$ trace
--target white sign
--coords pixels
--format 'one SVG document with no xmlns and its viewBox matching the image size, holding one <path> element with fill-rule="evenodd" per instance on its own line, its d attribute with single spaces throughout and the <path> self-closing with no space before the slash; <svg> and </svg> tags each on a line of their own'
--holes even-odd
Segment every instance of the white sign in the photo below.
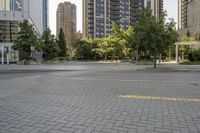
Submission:
<svg viewBox="0 0 200 133">
<path fill-rule="evenodd" d="M 31 46 L 31 51 L 34 51 L 35 49 L 35 47 L 33 46 Z"/>
</svg>

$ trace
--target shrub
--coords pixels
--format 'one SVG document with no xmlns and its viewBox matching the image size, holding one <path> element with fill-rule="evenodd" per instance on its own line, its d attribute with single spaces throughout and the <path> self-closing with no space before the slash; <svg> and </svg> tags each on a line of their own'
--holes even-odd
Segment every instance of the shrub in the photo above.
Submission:
<svg viewBox="0 0 200 133">
<path fill-rule="evenodd" d="M 144 56 L 140 57 L 141 60 L 145 60 L 150 61 L 152 60 L 152 57 L 149 55 Z"/>
<path fill-rule="evenodd" d="M 188 58 L 191 62 L 196 61 L 200 61 L 200 49 L 196 50 L 190 51 L 188 53 Z"/>
<path fill-rule="evenodd" d="M 193 57 L 195 61 L 200 61 L 200 50 L 195 50 L 193 53 Z"/>
<path fill-rule="evenodd" d="M 64 57 L 58 57 L 59 61 L 63 61 L 67 59 Z"/>
<path fill-rule="evenodd" d="M 191 60 L 191 62 L 195 61 L 193 57 L 193 51 L 189 51 L 188 54 L 188 58 L 190 62 Z"/>
</svg>

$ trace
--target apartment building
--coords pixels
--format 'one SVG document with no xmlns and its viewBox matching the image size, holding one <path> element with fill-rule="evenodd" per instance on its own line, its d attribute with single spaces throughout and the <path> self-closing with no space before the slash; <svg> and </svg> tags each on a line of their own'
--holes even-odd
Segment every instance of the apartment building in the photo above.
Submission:
<svg viewBox="0 0 200 133">
<path fill-rule="evenodd" d="M 77 29 L 76 26 L 77 21 L 76 18 L 76 5 L 69 2 L 63 2 L 65 3 L 61 3 L 58 5 L 57 12 L 57 33 L 56 34 L 57 38 L 58 38 L 61 27 L 62 28 L 64 32 L 66 41 L 68 48 L 69 49 L 71 49 L 72 45 L 72 40 L 73 42 L 74 35 Z"/>
<path fill-rule="evenodd" d="M 178 3 L 178 31 L 180 36 L 188 35 L 194 35 L 200 32 L 200 18 L 199 14 L 200 10 L 200 1 L 198 0 L 179 0 Z"/>
<path fill-rule="evenodd" d="M 144 8 L 148 8 L 152 9 L 152 14 L 156 16 L 158 19 L 160 15 L 163 10 L 163 0 L 83 0 L 83 37 L 104 37 L 110 34 L 111 30 L 112 23 L 114 22 L 118 25 L 119 25 L 123 26 L 126 30 L 130 25 L 134 26 L 137 21 L 137 15 L 138 11 L 144 9 Z"/>
<path fill-rule="evenodd" d="M 189 0 L 178 0 L 178 27 L 179 31 L 181 29 L 187 28 L 188 12 L 187 14 L 188 10 L 188 4 Z"/>
</svg>

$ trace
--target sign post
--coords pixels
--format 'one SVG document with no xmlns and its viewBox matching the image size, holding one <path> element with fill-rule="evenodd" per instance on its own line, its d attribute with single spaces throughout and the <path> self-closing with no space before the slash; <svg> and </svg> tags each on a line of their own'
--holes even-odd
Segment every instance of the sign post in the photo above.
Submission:
<svg viewBox="0 0 200 133">
<path fill-rule="evenodd" d="M 4 62 L 4 46 L 1 46 L 1 63 L 3 66 Z"/>
</svg>

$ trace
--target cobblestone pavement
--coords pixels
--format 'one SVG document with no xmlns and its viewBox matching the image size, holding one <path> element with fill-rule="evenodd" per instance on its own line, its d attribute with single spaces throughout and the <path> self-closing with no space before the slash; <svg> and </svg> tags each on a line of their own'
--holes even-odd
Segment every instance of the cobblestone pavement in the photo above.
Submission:
<svg viewBox="0 0 200 133">
<path fill-rule="evenodd" d="M 120 65 L 95 65 L 91 64 L 91 66 L 85 65 L 76 66 L 71 65 L 69 71 L 67 66 L 65 71 L 45 71 L 39 70 L 19 72 L 12 71 L 8 76 L 3 72 L 8 70 L 1 69 L 0 82 L 0 133 L 200 133 L 200 101 L 197 100 L 200 99 L 200 73 L 196 72 L 175 72 L 137 71 L 130 65 L 127 67 Z"/>
</svg>

